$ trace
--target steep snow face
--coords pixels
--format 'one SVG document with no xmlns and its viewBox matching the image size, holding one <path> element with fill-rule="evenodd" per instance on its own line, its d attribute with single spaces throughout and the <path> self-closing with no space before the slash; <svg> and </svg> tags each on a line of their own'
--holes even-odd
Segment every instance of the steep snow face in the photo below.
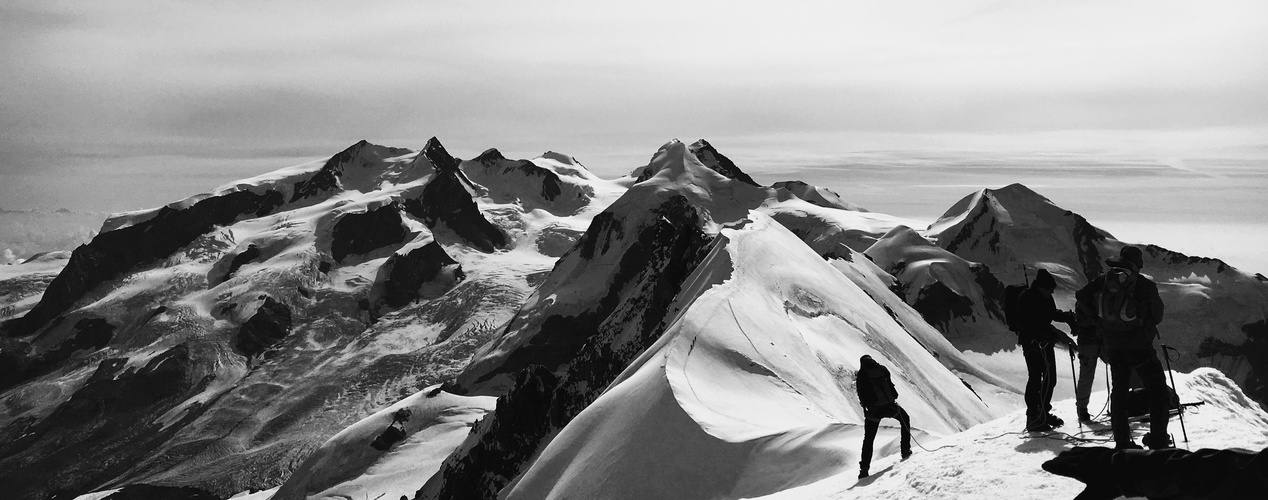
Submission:
<svg viewBox="0 0 1268 500">
<path fill-rule="evenodd" d="M 75 252 L 38 302 L 15 323 L 7 324 L 2 362 L 5 375 L 0 412 L 0 471 L 16 498 L 42 498 L 52 486 L 72 493 L 110 484 L 157 482 L 196 486 L 220 495 L 278 485 L 311 451 L 343 427 L 424 386 L 448 380 L 507 321 L 556 260 L 552 253 L 567 248 L 622 187 L 588 176 L 578 162 L 552 158 L 581 199 L 493 198 L 488 192 L 511 192 L 526 180 L 512 172 L 483 172 L 479 186 L 462 171 L 465 167 L 433 138 L 419 153 L 360 142 L 328 160 L 259 176 L 156 210 L 116 217 L 96 239 Z"/>
<path fill-rule="evenodd" d="M 997 190 L 983 190 L 960 201 L 929 229 L 940 246 L 968 261 L 984 264 L 1005 284 L 1022 284 L 1024 268 L 1031 278 L 1038 267 L 1049 270 L 1058 281 L 1057 305 L 1064 309 L 1073 309 L 1073 292 L 1105 270 L 1105 258 L 1116 257 L 1124 243 L 1092 225 L 1079 215 L 1065 210 L 1023 186 L 1016 184 Z M 1268 279 L 1237 270 L 1216 259 L 1187 256 L 1152 245 L 1141 244 L 1146 262 L 1142 273 L 1156 281 L 1166 309 L 1158 340 L 1180 350 L 1172 355 L 1173 366 L 1184 371 L 1207 365 L 1223 369 L 1261 403 L 1268 402 L 1268 358 L 1253 340 L 1268 331 Z"/>
<path fill-rule="evenodd" d="M 851 379 L 861 355 L 869 354 L 890 367 L 902 402 L 920 435 L 954 433 L 991 418 L 986 406 L 870 297 L 770 218 L 754 212 L 750 222 L 722 230 L 719 241 L 677 299 L 667 332 L 550 442 L 524 474 L 503 493 L 508 498 L 733 498 L 767 494 L 855 468 L 863 419 Z M 882 442 L 877 447 L 887 450 L 894 444 Z"/>
</svg>

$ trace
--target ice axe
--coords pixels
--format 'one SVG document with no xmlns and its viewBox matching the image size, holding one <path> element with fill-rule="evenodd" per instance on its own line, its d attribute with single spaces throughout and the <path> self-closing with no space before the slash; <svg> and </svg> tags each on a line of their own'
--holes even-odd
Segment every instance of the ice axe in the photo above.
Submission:
<svg viewBox="0 0 1268 500">
<path fill-rule="evenodd" d="M 1178 396 L 1178 392 L 1174 380 L 1174 375 L 1171 369 L 1170 362 L 1170 356 L 1168 350 L 1173 351 L 1179 354 L 1178 349 L 1172 348 L 1165 344 L 1162 344 L 1163 351 L 1167 369 L 1171 382 L 1172 389 Z M 1187 431 L 1185 427 L 1183 416 L 1184 410 L 1184 405 L 1180 405 L 1179 412 L 1179 418 L 1185 443 L 1188 445 Z"/>
</svg>

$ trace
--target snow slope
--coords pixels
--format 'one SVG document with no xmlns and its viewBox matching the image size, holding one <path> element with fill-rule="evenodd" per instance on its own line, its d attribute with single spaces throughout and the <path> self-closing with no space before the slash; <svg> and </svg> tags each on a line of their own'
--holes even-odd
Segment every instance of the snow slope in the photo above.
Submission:
<svg viewBox="0 0 1268 500">
<path fill-rule="evenodd" d="M 610 388 L 557 435 L 528 470 L 504 492 L 507 498 L 729 498 L 767 494 L 857 467 L 853 443 L 861 438 L 862 414 L 850 380 L 861 355 L 870 354 L 893 369 L 901 400 L 922 435 L 954 433 L 991 417 L 988 408 L 868 296 L 772 219 L 754 212 L 752 220 L 722 230 L 718 244 L 689 280 L 688 292 L 680 294 L 675 308 L 680 310 L 665 334 L 621 375 Z"/>
</svg>

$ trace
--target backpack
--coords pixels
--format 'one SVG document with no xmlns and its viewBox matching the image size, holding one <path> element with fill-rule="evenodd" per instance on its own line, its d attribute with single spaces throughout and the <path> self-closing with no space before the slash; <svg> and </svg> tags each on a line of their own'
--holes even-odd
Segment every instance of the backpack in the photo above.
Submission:
<svg viewBox="0 0 1268 500">
<path fill-rule="evenodd" d="M 1104 274 L 1104 282 L 1097 301 L 1100 327 L 1103 332 L 1127 332 L 1137 330 L 1144 326 L 1144 319 L 1140 317 L 1138 303 L 1134 294 L 1136 287 L 1137 274 L 1129 270 L 1121 268 L 1112 268 Z"/>
<path fill-rule="evenodd" d="M 875 367 L 871 367 L 860 370 L 857 376 L 860 380 L 859 386 L 861 391 L 868 391 L 872 398 L 871 407 L 881 406 L 895 402 L 897 397 L 897 393 L 888 375 L 887 370 Z"/>
<path fill-rule="evenodd" d="M 1020 312 L 1020 300 L 1021 294 L 1028 288 L 1023 285 L 1007 285 L 1004 291 L 1004 313 L 1007 326 L 1009 330 L 1015 333 L 1020 333 L 1022 326 L 1022 315 Z"/>
</svg>

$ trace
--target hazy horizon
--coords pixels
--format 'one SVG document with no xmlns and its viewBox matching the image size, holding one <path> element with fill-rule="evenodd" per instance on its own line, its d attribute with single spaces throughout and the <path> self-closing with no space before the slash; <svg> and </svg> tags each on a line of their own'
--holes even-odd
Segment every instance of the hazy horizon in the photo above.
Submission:
<svg viewBox="0 0 1268 500">
<path fill-rule="evenodd" d="M 1230 257 L 1268 271 L 1268 261 L 1252 256 L 1268 236 L 1268 204 L 1261 202 L 1268 157 L 1268 2 L 1237 0 L 1215 4 L 1190 0 L 889 2 L 590 2 L 555 0 L 531 3 L 386 0 L 365 5 L 333 2 L 159 2 L 132 0 L 104 3 L 13 0 L 0 7 L 0 207 L 116 212 L 163 205 L 238 179 L 334 154 L 360 139 L 417 150 L 433 135 L 462 158 L 496 146 L 510 157 L 532 158 L 549 149 L 575 156 L 600 175 L 611 178 L 643 164 L 665 140 L 706 138 L 762 182 L 798 179 L 832 188 L 853 202 L 895 215 L 934 217 L 968 191 L 1022 182 L 1090 219 L 1112 221 L 1124 231 L 1173 239 L 1221 226 L 1230 233 L 1206 234 L 1174 249 L 1193 254 L 1209 241 L 1228 241 Z"/>
</svg>

